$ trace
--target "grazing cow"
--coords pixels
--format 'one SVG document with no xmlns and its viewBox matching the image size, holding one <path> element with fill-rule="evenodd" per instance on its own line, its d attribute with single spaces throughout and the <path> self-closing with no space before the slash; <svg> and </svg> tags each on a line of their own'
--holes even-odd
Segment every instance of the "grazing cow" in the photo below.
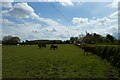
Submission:
<svg viewBox="0 0 120 80">
<path fill-rule="evenodd" d="M 93 52 L 94 48 L 94 46 L 83 46 L 81 47 L 84 51 L 84 55 L 86 53 L 88 56 L 88 52 Z"/>
<path fill-rule="evenodd" d="M 38 47 L 41 48 L 45 48 L 47 46 L 44 44 L 39 44 Z"/>
<path fill-rule="evenodd" d="M 42 45 L 40 44 L 37 46 L 40 48 L 42 48 Z"/>
<path fill-rule="evenodd" d="M 50 48 L 50 49 L 54 49 L 52 50 L 56 49 L 57 49 L 57 47 L 59 46 L 52 44 Z"/>
<path fill-rule="evenodd" d="M 42 47 L 46 47 L 46 45 L 44 44 L 42 44 Z"/>
</svg>

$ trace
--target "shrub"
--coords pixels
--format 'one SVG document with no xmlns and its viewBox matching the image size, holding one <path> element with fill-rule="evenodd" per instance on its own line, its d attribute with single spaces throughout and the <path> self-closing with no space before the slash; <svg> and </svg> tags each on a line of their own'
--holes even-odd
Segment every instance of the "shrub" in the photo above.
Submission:
<svg viewBox="0 0 120 80">
<path fill-rule="evenodd" d="M 93 51 L 91 50 L 92 53 L 99 56 L 103 59 L 107 60 L 109 62 L 120 71 L 120 47 L 116 46 L 94 46 L 94 50 Z M 78 44 L 77 46 L 79 46 Z M 119 73 L 120 73 L 120 72 L 119 71 Z"/>
<path fill-rule="evenodd" d="M 93 53 L 99 56 L 103 59 L 105 59 L 109 62 L 114 66 L 118 68 L 120 68 L 120 48 L 115 46 L 96 46 Z"/>
</svg>

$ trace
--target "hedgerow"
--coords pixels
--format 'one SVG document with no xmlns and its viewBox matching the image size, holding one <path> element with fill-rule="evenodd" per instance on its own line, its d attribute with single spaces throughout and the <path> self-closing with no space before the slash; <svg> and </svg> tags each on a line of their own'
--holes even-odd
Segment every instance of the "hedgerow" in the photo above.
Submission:
<svg viewBox="0 0 120 80">
<path fill-rule="evenodd" d="M 120 48 L 119 47 L 109 46 L 95 46 L 94 52 L 93 53 L 99 56 L 103 59 L 105 59 L 109 62 L 114 66 L 118 68 L 119 68 L 118 65 L 120 65 Z"/>
<path fill-rule="evenodd" d="M 120 47 L 116 46 L 94 46 L 94 50 L 91 51 L 92 53 L 99 56 L 103 59 L 107 60 L 109 62 L 115 67 L 119 70 L 119 74 L 120 72 Z M 76 45 L 79 47 L 81 47 L 81 45 Z M 89 46 L 89 45 L 88 44 L 88 46 Z"/>
</svg>

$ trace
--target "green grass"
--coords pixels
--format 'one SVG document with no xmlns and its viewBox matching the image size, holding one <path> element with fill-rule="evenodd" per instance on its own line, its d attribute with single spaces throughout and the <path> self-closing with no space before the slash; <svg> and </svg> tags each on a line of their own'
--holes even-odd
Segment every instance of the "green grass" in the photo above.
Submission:
<svg viewBox="0 0 120 80">
<path fill-rule="evenodd" d="M 90 54 L 88 55 L 83 54 L 83 53 L 82 49 L 78 48 L 77 46 L 71 45 L 58 45 L 58 49 L 56 50 L 51 50 L 49 49 L 50 45 L 47 45 L 47 48 L 45 48 L 39 49 L 37 45 L 26 46 L 22 46 L 22 45 L 20 46 L 3 46 L 2 48 L 3 52 L 2 54 L 3 62 L 3 66 L 2 71 L 3 69 L 3 75 L 2 73 L 3 78 L 107 78 L 112 77 L 116 78 L 118 77 L 117 73 L 118 73 L 116 69 L 113 68 L 110 64 L 105 61 L 100 59 L 98 56 Z"/>
</svg>

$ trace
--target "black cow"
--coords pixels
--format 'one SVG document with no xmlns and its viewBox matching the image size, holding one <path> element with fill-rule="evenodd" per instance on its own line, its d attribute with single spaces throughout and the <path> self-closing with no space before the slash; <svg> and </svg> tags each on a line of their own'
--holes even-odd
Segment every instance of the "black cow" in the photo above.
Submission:
<svg viewBox="0 0 120 80">
<path fill-rule="evenodd" d="M 46 47 L 46 45 L 44 44 L 42 44 L 42 47 Z"/>
<path fill-rule="evenodd" d="M 58 46 L 53 44 L 52 44 L 50 48 L 50 49 L 54 49 L 53 50 L 58 48 Z"/>
<path fill-rule="evenodd" d="M 41 48 L 45 48 L 47 46 L 44 44 L 39 44 L 38 47 Z"/>
<path fill-rule="evenodd" d="M 42 48 L 42 45 L 40 44 L 37 46 L 40 48 Z"/>
<path fill-rule="evenodd" d="M 86 53 L 88 56 L 88 52 L 93 52 L 94 48 L 94 46 L 83 46 L 81 47 L 84 51 L 84 55 Z"/>
</svg>

